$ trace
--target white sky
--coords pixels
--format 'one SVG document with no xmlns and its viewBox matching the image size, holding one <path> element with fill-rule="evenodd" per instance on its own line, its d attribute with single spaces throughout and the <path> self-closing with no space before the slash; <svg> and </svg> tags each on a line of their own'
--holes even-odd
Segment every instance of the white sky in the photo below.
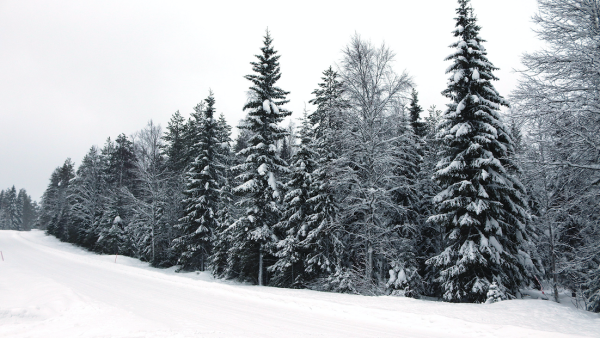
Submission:
<svg viewBox="0 0 600 338">
<path fill-rule="evenodd" d="M 173 112 L 180 110 L 186 117 L 194 106 L 206 97 L 210 87 L 215 92 L 217 111 L 223 113 L 234 127 L 240 119 L 249 83 L 243 76 L 252 72 L 250 63 L 259 52 L 266 27 L 271 31 L 275 48 L 279 51 L 282 74 L 279 87 L 291 92 L 289 107 L 298 118 L 320 79 L 322 71 L 340 59 L 340 52 L 355 32 L 377 45 L 384 41 L 396 54 L 396 68 L 399 73 L 405 69 L 413 76 L 424 109 L 434 104 L 443 109 L 448 101 L 439 94 L 445 87 L 447 62 L 442 61 L 451 51 L 447 46 L 452 43 L 456 1 L 448 0 L 410 1 L 299 1 L 283 5 L 283 1 L 148 1 L 116 0 L 86 1 L 0 0 L 0 190 L 13 186 L 26 189 L 38 201 L 45 188 L 52 171 L 70 156 L 77 165 L 92 145 L 102 146 L 108 136 L 113 138 L 122 133 L 130 135 L 143 127 L 151 119 L 165 127 Z M 531 17 L 537 9 L 536 0 L 472 0 L 490 61 L 501 70 L 495 73 L 501 80 L 494 85 L 505 98 L 516 86 L 517 76 L 511 70 L 520 67 L 519 58 L 523 52 L 535 50 L 540 45 L 532 31 Z"/>
</svg>

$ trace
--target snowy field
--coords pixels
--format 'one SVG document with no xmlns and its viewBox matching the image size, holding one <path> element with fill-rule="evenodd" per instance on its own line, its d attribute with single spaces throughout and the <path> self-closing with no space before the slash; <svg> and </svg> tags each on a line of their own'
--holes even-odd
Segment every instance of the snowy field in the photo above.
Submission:
<svg viewBox="0 0 600 338">
<path fill-rule="evenodd" d="M 0 263 L 0 337 L 279 337 L 557 337 L 600 337 L 600 315 L 578 310 L 569 305 L 540 300 L 515 300 L 486 305 L 444 303 L 393 297 L 370 297 L 262 287 L 215 280 L 206 273 L 175 273 L 173 269 L 155 269 L 135 259 L 112 256 L 96 255 L 44 235 L 41 231 L 22 232 L 0 231 L 0 250 L 5 258 Z"/>
</svg>

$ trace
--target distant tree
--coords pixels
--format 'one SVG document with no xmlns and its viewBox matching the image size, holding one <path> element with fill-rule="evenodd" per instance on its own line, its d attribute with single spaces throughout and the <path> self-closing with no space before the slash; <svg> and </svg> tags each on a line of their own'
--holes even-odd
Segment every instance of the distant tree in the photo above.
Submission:
<svg viewBox="0 0 600 338">
<path fill-rule="evenodd" d="M 136 174 L 136 159 L 134 146 L 132 141 L 125 134 L 119 134 L 114 143 L 115 144 L 110 145 L 110 138 L 107 142 L 107 146 L 105 149 L 110 151 L 106 154 L 108 157 L 108 177 L 109 183 L 118 188 L 125 187 L 131 192 L 135 194 Z"/>
<path fill-rule="evenodd" d="M 5 203 L 5 216 L 8 229 L 15 230 L 21 230 L 22 218 L 22 210 L 19 206 L 16 189 L 13 184 L 12 188 L 6 190 L 4 205 Z"/>
<path fill-rule="evenodd" d="M 75 176 L 74 169 L 74 164 L 69 157 L 62 166 L 55 169 L 51 176 L 49 185 L 42 197 L 40 215 L 38 219 L 41 228 L 46 230 L 47 233 L 53 235 L 63 241 L 67 241 L 71 240 L 75 234 L 70 227 L 70 207 L 67 200 L 69 185 L 71 181 Z"/>
<path fill-rule="evenodd" d="M 7 225 L 5 213 L 5 192 L 4 190 L 0 190 L 0 229 L 6 229 L 8 228 Z"/>
<path fill-rule="evenodd" d="M 100 223 L 105 205 L 108 186 L 107 187 L 106 176 L 104 169 L 107 165 L 105 156 L 103 157 L 97 147 L 93 146 L 84 157 L 69 188 L 69 196 L 71 220 L 72 224 L 77 228 L 77 236 L 76 243 L 90 249 L 94 249 L 100 232 Z"/>
<path fill-rule="evenodd" d="M 163 149 L 163 153 L 166 157 L 166 164 L 169 170 L 175 174 L 183 175 L 185 169 L 189 163 L 186 162 L 186 154 L 187 152 L 185 140 L 186 127 L 185 120 L 178 110 L 176 111 L 171 118 L 166 129 L 166 131 L 163 137 L 165 142 Z"/>
<path fill-rule="evenodd" d="M 244 129 L 241 126 L 246 124 L 247 122 L 245 120 L 241 120 L 239 126 L 238 125 L 239 132 L 235 140 L 234 139 L 233 152 L 236 154 L 243 150 L 247 148 L 249 144 L 249 139 L 251 138 L 251 134 L 252 134 L 250 130 Z"/>
<path fill-rule="evenodd" d="M 418 103 L 418 92 L 413 88 L 411 95 L 411 99 L 409 109 L 410 117 L 410 121 L 414 134 L 421 138 L 424 137 L 426 132 L 425 128 L 425 124 L 420 120 L 421 114 L 423 111 L 422 107 Z"/>
<path fill-rule="evenodd" d="M 8 229 L 26 231 L 30 230 L 36 217 L 36 206 L 27 193 L 25 189 L 20 189 L 18 192 L 14 186 L 6 191 L 0 189 L 0 229 Z"/>
<path fill-rule="evenodd" d="M 291 146 L 287 140 L 287 137 L 284 137 L 282 141 L 281 149 L 280 151 L 280 155 L 281 159 L 285 160 L 286 162 L 290 160 L 292 151 L 291 148 Z"/>
<path fill-rule="evenodd" d="M 36 211 L 30 196 L 27 193 L 25 189 L 19 189 L 18 200 L 22 210 L 22 230 L 27 231 L 31 230 L 34 221 L 36 217 Z"/>
</svg>

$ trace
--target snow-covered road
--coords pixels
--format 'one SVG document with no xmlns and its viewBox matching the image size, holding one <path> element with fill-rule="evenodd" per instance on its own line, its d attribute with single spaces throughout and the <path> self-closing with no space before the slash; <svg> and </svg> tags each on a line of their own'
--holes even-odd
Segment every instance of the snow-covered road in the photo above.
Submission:
<svg viewBox="0 0 600 338">
<path fill-rule="evenodd" d="M 174 273 L 173 269 L 159 270 L 127 257 L 105 256 L 92 254 L 44 235 L 41 231 L 24 232 L 0 231 L 0 250 L 5 258 L 0 263 L 0 337 L 494 337 L 600 337 L 600 316 L 546 301 L 536 300 L 519 300 L 487 305 L 443 303 L 392 297 L 367 297 L 253 286 L 215 280 L 206 274 Z"/>
</svg>

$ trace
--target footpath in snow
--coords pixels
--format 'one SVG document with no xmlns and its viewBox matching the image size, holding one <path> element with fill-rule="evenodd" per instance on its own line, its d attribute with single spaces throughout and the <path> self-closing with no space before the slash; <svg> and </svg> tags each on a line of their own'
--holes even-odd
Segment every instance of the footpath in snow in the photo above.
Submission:
<svg viewBox="0 0 600 338">
<path fill-rule="evenodd" d="M 30 232 L 0 231 L 0 246 L 4 259 L 0 264 L 0 337 L 296 337 L 600 337 L 600 315 L 576 309 L 569 305 L 540 300 L 516 300 L 490 304 L 453 304 L 394 297 L 371 297 L 254 286 L 216 280 L 205 273 L 175 273 L 173 269 L 156 269 L 132 258 L 112 256 L 92 254 L 35 230 Z"/>
</svg>

